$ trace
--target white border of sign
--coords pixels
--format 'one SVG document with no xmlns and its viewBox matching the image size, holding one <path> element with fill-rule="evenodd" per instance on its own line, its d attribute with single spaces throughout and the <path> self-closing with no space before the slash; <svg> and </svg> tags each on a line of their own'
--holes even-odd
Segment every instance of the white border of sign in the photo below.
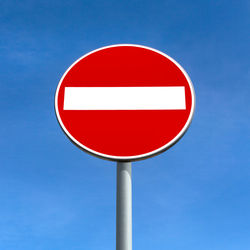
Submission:
<svg viewBox="0 0 250 250">
<path fill-rule="evenodd" d="M 154 156 L 163 152 L 168 149 L 180 140 L 187 130 L 191 123 L 193 117 L 195 106 L 195 94 L 193 85 L 188 75 L 182 67 L 182 66 L 169 56 L 162 52 L 152 48 L 146 46 L 131 44 L 117 44 L 115 45 L 105 46 L 98 49 L 92 51 L 84 55 L 74 62 L 66 71 L 61 78 L 56 90 L 55 97 L 55 108 L 56 116 L 61 127 L 64 132 L 73 143 L 81 149 L 95 156 L 113 161 L 133 161 L 145 159 Z M 191 90 L 192 101 L 192 105 L 190 114 L 188 120 L 183 128 L 175 138 L 168 143 L 161 147 L 156 150 L 143 154 L 135 156 L 116 156 L 104 154 L 100 153 L 89 148 L 85 146 L 79 142 L 68 132 L 63 123 L 60 117 L 57 104 L 58 97 L 58 93 L 62 82 L 65 77 L 71 68 L 81 60 L 91 54 L 104 49 L 115 47 L 119 47 L 122 46 L 126 46 L 137 47 L 147 49 L 155 52 L 165 57 L 171 61 L 181 70 L 188 82 Z"/>
</svg>

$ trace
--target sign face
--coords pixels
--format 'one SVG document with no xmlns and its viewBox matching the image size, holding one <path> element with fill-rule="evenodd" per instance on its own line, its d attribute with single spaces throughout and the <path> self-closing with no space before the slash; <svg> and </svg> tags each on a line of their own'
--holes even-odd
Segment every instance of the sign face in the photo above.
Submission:
<svg viewBox="0 0 250 250">
<path fill-rule="evenodd" d="M 133 161 L 153 156 L 169 148 L 181 138 L 190 124 L 194 112 L 195 100 L 194 90 L 190 79 L 182 67 L 166 54 L 151 48 L 139 45 L 121 44 L 101 48 L 84 55 L 70 66 L 61 79 L 57 88 L 55 98 L 55 108 L 58 121 L 63 130 L 72 142 L 85 151 L 100 157 L 116 161 Z"/>
</svg>

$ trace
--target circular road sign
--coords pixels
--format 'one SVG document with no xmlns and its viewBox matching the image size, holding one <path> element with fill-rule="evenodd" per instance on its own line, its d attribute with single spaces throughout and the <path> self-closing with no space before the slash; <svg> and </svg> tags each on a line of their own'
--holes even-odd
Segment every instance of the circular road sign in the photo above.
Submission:
<svg viewBox="0 0 250 250">
<path fill-rule="evenodd" d="M 70 66 L 61 78 L 55 94 L 55 105 L 56 115 L 60 125 L 65 133 L 73 143 L 82 149 L 96 156 L 115 161 L 133 161 L 150 157 L 162 152 L 172 146 L 182 137 L 189 126 L 194 112 L 195 102 L 195 96 L 193 86 L 189 77 L 182 67 L 169 56 L 157 50 L 139 45 L 121 44 L 104 47 L 93 51 L 81 57 Z"/>
</svg>

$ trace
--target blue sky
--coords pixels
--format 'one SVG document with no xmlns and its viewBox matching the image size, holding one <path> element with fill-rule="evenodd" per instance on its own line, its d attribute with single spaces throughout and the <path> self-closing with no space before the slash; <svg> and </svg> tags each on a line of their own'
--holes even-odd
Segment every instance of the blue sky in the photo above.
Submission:
<svg viewBox="0 0 250 250">
<path fill-rule="evenodd" d="M 194 119 L 186 135 L 172 148 L 159 156 L 133 164 L 133 249 L 206 250 L 250 250 L 250 159 L 249 155 L 250 129 L 250 66 L 249 62 L 250 46 L 250 4 L 248 0 L 230 1 L 226 0 L 208 1 L 188 0 L 170 1 L 100 1 L 96 0 L 82 1 L 77 0 L 67 1 L 28 0 L 20 1 L 0 1 L 0 53 L 1 57 L 0 78 L 0 103 L 1 107 L 0 130 L 0 250 L 40 250 L 115 249 L 115 202 L 116 174 L 115 163 L 99 159 L 82 152 L 68 140 L 59 127 L 54 112 L 54 92 L 63 73 L 77 58 L 90 51 L 103 46 L 120 43 L 129 43 L 145 45 L 162 51 L 177 60 L 190 75 L 196 91 L 197 103 Z"/>
</svg>

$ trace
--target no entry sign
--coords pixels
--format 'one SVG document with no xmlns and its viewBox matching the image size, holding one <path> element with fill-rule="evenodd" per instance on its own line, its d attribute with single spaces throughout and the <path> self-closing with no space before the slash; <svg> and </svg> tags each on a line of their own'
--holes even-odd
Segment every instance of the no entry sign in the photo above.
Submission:
<svg viewBox="0 0 250 250">
<path fill-rule="evenodd" d="M 195 102 L 194 90 L 190 79 L 182 67 L 175 61 L 164 53 L 148 47 L 128 44 L 122 44 L 100 48 L 85 55 L 72 64 L 62 77 L 56 90 L 55 103 L 56 114 L 61 127 L 71 141 L 84 150 L 97 156 L 116 161 L 131 161 L 149 157 L 166 150 L 181 138 L 190 124 L 193 115 Z"/>
</svg>

